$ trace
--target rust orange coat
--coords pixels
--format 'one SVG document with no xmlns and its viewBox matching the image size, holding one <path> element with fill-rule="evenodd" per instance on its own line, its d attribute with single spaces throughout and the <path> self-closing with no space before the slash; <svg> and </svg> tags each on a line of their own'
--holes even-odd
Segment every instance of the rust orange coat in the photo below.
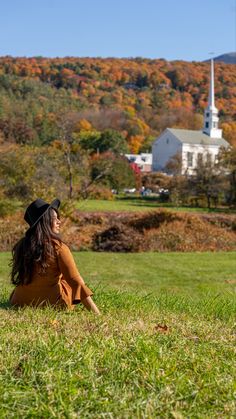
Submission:
<svg viewBox="0 0 236 419">
<path fill-rule="evenodd" d="M 77 268 L 73 257 L 67 245 L 63 243 L 55 242 L 55 256 L 49 260 L 49 265 L 44 273 L 40 273 L 39 266 L 35 266 L 33 271 L 32 280 L 28 285 L 17 285 L 10 297 L 10 301 L 12 305 L 19 306 L 21 307 L 26 305 L 35 306 L 53 305 L 63 307 L 73 308 L 74 304 L 78 303 L 87 297 L 92 295 L 91 291 L 85 284 Z"/>
</svg>

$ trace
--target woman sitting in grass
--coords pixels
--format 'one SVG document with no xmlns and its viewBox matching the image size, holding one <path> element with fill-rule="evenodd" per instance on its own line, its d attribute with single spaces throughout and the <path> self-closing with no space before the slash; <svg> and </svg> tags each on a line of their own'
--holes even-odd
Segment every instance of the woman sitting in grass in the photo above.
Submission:
<svg viewBox="0 0 236 419">
<path fill-rule="evenodd" d="M 67 307 L 71 309 L 80 302 L 88 309 L 99 315 L 99 310 L 91 298 L 92 292 L 85 284 L 77 269 L 74 259 L 69 249 L 62 241 L 59 235 L 60 225 L 60 221 L 58 209 L 60 205 L 60 201 L 56 198 L 50 205 L 41 199 L 37 199 L 29 205 L 25 213 L 24 219 L 30 226 L 25 235 L 14 247 L 12 252 L 13 256 L 12 262 L 11 281 L 16 286 L 10 297 L 11 304 L 15 306 L 37 306 L 52 305 L 58 307 Z"/>
</svg>

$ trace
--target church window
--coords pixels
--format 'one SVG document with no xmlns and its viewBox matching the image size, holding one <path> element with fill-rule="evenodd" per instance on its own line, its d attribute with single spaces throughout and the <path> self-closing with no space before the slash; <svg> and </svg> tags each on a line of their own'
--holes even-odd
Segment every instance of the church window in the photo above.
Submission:
<svg viewBox="0 0 236 419">
<path fill-rule="evenodd" d="M 205 124 L 205 128 L 209 128 L 209 122 L 206 122 Z"/>
<path fill-rule="evenodd" d="M 166 141 L 167 144 L 169 144 L 169 138 L 167 138 Z"/>
<path fill-rule="evenodd" d="M 203 154 L 202 153 L 198 153 L 197 156 L 197 163 L 201 165 L 203 162 Z"/>
<path fill-rule="evenodd" d="M 193 165 L 193 153 L 191 152 L 187 152 L 187 165 L 188 167 L 192 167 Z"/>
<path fill-rule="evenodd" d="M 209 112 L 207 112 L 206 115 L 206 117 L 209 117 Z"/>
<path fill-rule="evenodd" d="M 212 158 L 213 156 L 209 153 L 208 152 L 206 158 L 207 156 L 207 164 L 211 164 L 212 162 Z"/>
</svg>

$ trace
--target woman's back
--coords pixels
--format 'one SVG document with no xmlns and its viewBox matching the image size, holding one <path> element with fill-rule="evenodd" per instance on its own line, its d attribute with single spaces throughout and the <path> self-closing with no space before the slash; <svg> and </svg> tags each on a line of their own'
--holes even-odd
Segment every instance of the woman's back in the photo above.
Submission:
<svg viewBox="0 0 236 419">
<path fill-rule="evenodd" d="M 59 231 L 60 223 L 59 217 L 57 209 L 60 204 L 60 200 L 55 200 L 51 205 L 42 200 L 38 199 L 31 204 L 27 209 L 25 218 L 30 225 L 30 229 L 26 232 L 26 236 L 16 244 L 13 250 L 13 254 L 12 281 L 16 286 L 10 297 L 11 304 L 22 307 L 26 305 L 35 306 L 49 305 L 72 308 L 81 301 L 88 309 L 92 309 L 95 313 L 99 314 L 99 311 L 91 298 L 92 292 L 85 284 L 77 269 L 74 259 L 68 247 L 61 240 L 58 235 Z"/>
</svg>

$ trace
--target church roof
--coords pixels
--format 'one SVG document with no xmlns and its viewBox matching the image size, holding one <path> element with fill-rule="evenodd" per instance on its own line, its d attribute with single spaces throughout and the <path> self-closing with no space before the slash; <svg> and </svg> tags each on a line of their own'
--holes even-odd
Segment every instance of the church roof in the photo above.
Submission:
<svg viewBox="0 0 236 419">
<path fill-rule="evenodd" d="M 189 130 L 173 128 L 167 128 L 167 131 L 171 132 L 176 138 L 183 143 L 192 144 L 206 145 L 207 146 L 214 145 L 218 146 L 229 147 L 229 143 L 223 138 L 213 138 L 206 134 L 201 131 Z"/>
</svg>

